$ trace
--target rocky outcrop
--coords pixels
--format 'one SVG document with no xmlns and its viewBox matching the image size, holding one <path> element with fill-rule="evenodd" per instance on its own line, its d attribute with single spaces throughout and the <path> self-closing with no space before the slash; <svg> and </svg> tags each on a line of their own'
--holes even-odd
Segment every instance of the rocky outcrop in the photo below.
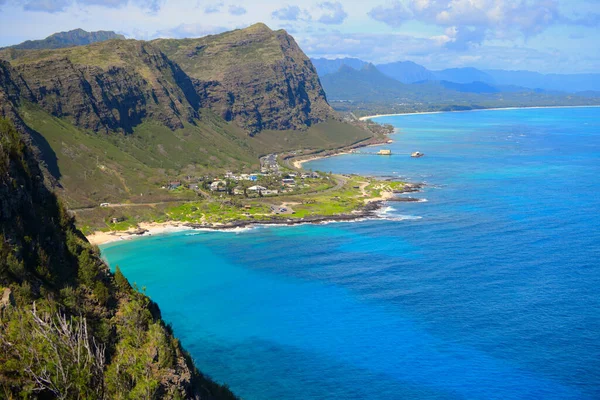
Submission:
<svg viewBox="0 0 600 400">
<path fill-rule="evenodd" d="M 185 121 L 192 121 L 198 117 L 199 98 L 194 90 L 192 82 L 180 68 L 150 44 L 137 41 L 120 41 L 100 43 L 88 46 L 51 51 L 27 52 L 12 62 L 25 81 L 33 100 L 52 115 L 66 118 L 81 128 L 103 132 L 116 131 L 129 132 L 146 118 L 158 121 L 172 129 L 182 128 Z"/>
<path fill-rule="evenodd" d="M 291 36 L 284 31 L 273 31 L 263 24 L 257 24 L 248 28 L 202 38 L 177 40 L 161 39 L 152 42 L 173 60 L 192 78 L 202 107 L 209 107 L 226 120 L 235 122 L 253 134 L 265 129 L 282 130 L 299 130 L 329 119 L 335 119 L 336 115 L 329 105 L 315 69 L 310 60 L 302 51 Z"/>
<path fill-rule="evenodd" d="M 15 306 L 15 301 L 14 296 L 11 289 L 10 288 L 6 288 L 3 292 L 2 296 L 0 299 L 0 312 L 6 308 L 13 306 Z"/>
</svg>

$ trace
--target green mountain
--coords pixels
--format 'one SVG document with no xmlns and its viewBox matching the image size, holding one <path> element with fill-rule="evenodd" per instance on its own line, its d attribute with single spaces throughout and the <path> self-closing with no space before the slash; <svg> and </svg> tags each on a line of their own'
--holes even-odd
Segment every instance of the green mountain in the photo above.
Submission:
<svg viewBox="0 0 600 400">
<path fill-rule="evenodd" d="M 71 208 L 96 205 L 102 202 L 156 202 L 178 198 L 159 189 L 168 181 L 187 176 L 198 177 L 227 169 L 249 172 L 258 169 L 260 155 L 303 148 L 333 148 L 370 138 L 369 132 L 341 122 L 328 104 L 314 68 L 289 35 L 282 31 L 273 32 L 264 25 L 256 25 L 246 29 L 201 39 L 159 40 L 151 43 L 133 40 L 113 40 L 82 46 L 49 50 L 0 50 L 0 85 L 0 115 L 10 118 L 28 135 L 41 153 L 41 157 L 54 178 L 58 190 Z"/>
<path fill-rule="evenodd" d="M 8 121 L 0 119 L 0 224 L 1 230 L 0 253 L 0 385 L 4 398 L 83 398 L 104 399 L 163 398 L 232 399 L 236 398 L 226 387 L 220 386 L 201 374 L 162 319 L 157 305 L 130 285 L 118 269 L 114 275 L 100 259 L 98 250 L 91 247 L 80 232 L 74 227 L 73 220 L 46 184 L 44 171 L 40 167 L 34 153 Z"/>
<path fill-rule="evenodd" d="M 338 71 L 342 66 L 348 66 L 357 70 L 361 68 L 368 63 L 362 60 L 355 58 L 326 59 L 324 58 L 310 58 L 317 71 L 319 76 L 322 77 L 328 74 L 334 73 Z"/>
<path fill-rule="evenodd" d="M 380 101 L 386 98 L 388 99 L 395 98 L 406 91 L 405 85 L 398 81 L 383 74 L 372 64 L 367 64 L 359 70 L 354 69 L 348 66 L 344 65 L 335 73 L 326 75 L 321 79 L 325 90 L 331 100 L 350 100 L 354 101 L 358 100 L 367 102 Z"/>
<path fill-rule="evenodd" d="M 336 118 L 335 114 L 327 102 L 315 69 L 310 60 L 302 51 L 291 36 L 282 30 L 273 31 L 263 24 L 256 24 L 248 28 L 196 39 L 159 39 L 151 42 L 177 64 L 191 77 L 200 99 L 200 105 L 211 109 L 227 121 L 234 121 L 254 134 L 265 129 L 285 130 L 290 129 L 305 129 L 317 123 Z"/>
<path fill-rule="evenodd" d="M 86 45 L 93 43 L 116 39 L 125 39 L 125 37 L 112 31 L 102 31 L 90 32 L 80 29 L 76 29 L 66 32 L 61 32 L 53 34 L 42 40 L 29 40 L 16 45 L 6 47 L 6 48 L 31 50 L 36 49 L 54 49 L 77 46 Z"/>
</svg>

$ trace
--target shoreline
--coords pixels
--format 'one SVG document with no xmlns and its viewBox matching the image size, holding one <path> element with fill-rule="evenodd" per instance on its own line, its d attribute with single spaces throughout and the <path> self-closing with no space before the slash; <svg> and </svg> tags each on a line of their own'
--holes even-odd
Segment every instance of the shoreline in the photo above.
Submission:
<svg viewBox="0 0 600 400">
<path fill-rule="evenodd" d="M 307 162 L 314 161 L 331 157 L 342 155 L 352 154 L 351 150 L 359 148 L 368 147 L 379 146 L 387 144 L 391 139 L 385 141 L 387 142 L 373 143 L 364 145 L 360 145 L 355 147 L 341 149 L 338 151 L 334 151 L 328 154 L 324 155 L 314 155 L 309 157 L 305 159 L 300 159 L 290 160 L 292 165 L 293 166 L 298 169 L 302 169 L 302 165 Z"/>
<path fill-rule="evenodd" d="M 352 154 L 350 152 L 346 150 L 342 150 L 342 151 L 330 154 L 318 156 L 317 155 L 304 159 L 293 160 L 291 163 L 294 167 L 298 169 L 302 169 L 303 164 L 312 161 L 323 159 L 340 155 L 348 154 Z"/>
<path fill-rule="evenodd" d="M 435 111 L 413 112 L 402 113 L 382 114 L 373 115 L 361 117 L 358 119 L 361 121 L 377 118 L 384 117 L 396 116 L 419 115 L 431 114 L 450 113 L 462 113 L 466 112 L 489 111 L 509 110 L 532 109 L 549 109 L 572 108 L 596 108 L 600 107 L 600 105 L 579 105 L 577 106 L 542 106 L 520 107 L 506 107 L 486 108 L 466 110 L 446 111 Z"/>
<path fill-rule="evenodd" d="M 123 240 L 130 240 L 138 237 L 149 236 L 159 234 L 176 232 L 193 229 L 184 225 L 186 224 L 173 221 L 169 221 L 167 222 L 143 222 L 139 223 L 137 228 L 133 228 L 123 231 L 96 231 L 86 236 L 87 240 L 93 245 L 97 246 Z"/>
<path fill-rule="evenodd" d="M 125 240 L 133 240 L 137 238 L 184 231 L 203 230 L 220 231 L 244 228 L 255 226 L 272 226 L 276 225 L 287 226 L 306 224 L 320 224 L 330 222 L 348 222 L 360 220 L 382 218 L 376 213 L 389 201 L 394 201 L 394 197 L 398 194 L 402 194 L 418 192 L 425 185 L 420 184 L 407 184 L 406 190 L 398 191 L 385 191 L 378 197 L 366 199 L 364 205 L 352 212 L 334 215 L 316 215 L 300 218 L 240 220 L 214 224 L 189 223 L 173 221 L 161 222 L 141 222 L 137 228 L 131 228 L 125 231 L 96 231 L 86 237 L 90 244 L 98 246 Z"/>
</svg>

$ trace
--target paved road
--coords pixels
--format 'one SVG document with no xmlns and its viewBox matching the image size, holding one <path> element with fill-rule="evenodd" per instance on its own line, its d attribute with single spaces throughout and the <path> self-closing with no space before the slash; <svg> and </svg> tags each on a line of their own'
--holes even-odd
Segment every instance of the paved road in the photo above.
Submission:
<svg viewBox="0 0 600 400">
<path fill-rule="evenodd" d="M 167 201 L 158 202 L 150 203 L 109 203 L 109 205 L 105 207 L 97 206 L 84 207 L 75 209 L 71 209 L 68 211 L 77 212 L 93 210 L 99 208 L 110 208 L 131 207 L 154 206 L 165 204 L 176 203 L 187 203 L 196 202 L 199 200 L 169 200 Z"/>
</svg>

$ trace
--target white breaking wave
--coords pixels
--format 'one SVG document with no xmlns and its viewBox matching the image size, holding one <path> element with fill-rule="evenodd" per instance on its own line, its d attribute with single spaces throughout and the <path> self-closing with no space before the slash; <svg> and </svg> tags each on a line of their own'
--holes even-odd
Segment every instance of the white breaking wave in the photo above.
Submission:
<svg viewBox="0 0 600 400">
<path fill-rule="evenodd" d="M 398 210 L 390 206 L 388 206 L 383 208 L 382 208 L 377 211 L 376 212 L 377 215 L 381 217 L 384 217 L 391 213 Z"/>
<path fill-rule="evenodd" d="M 397 221 L 414 220 L 418 220 L 423 218 L 421 216 L 407 215 L 398 215 L 396 216 L 392 216 L 385 218 L 386 220 L 393 221 Z"/>
</svg>

